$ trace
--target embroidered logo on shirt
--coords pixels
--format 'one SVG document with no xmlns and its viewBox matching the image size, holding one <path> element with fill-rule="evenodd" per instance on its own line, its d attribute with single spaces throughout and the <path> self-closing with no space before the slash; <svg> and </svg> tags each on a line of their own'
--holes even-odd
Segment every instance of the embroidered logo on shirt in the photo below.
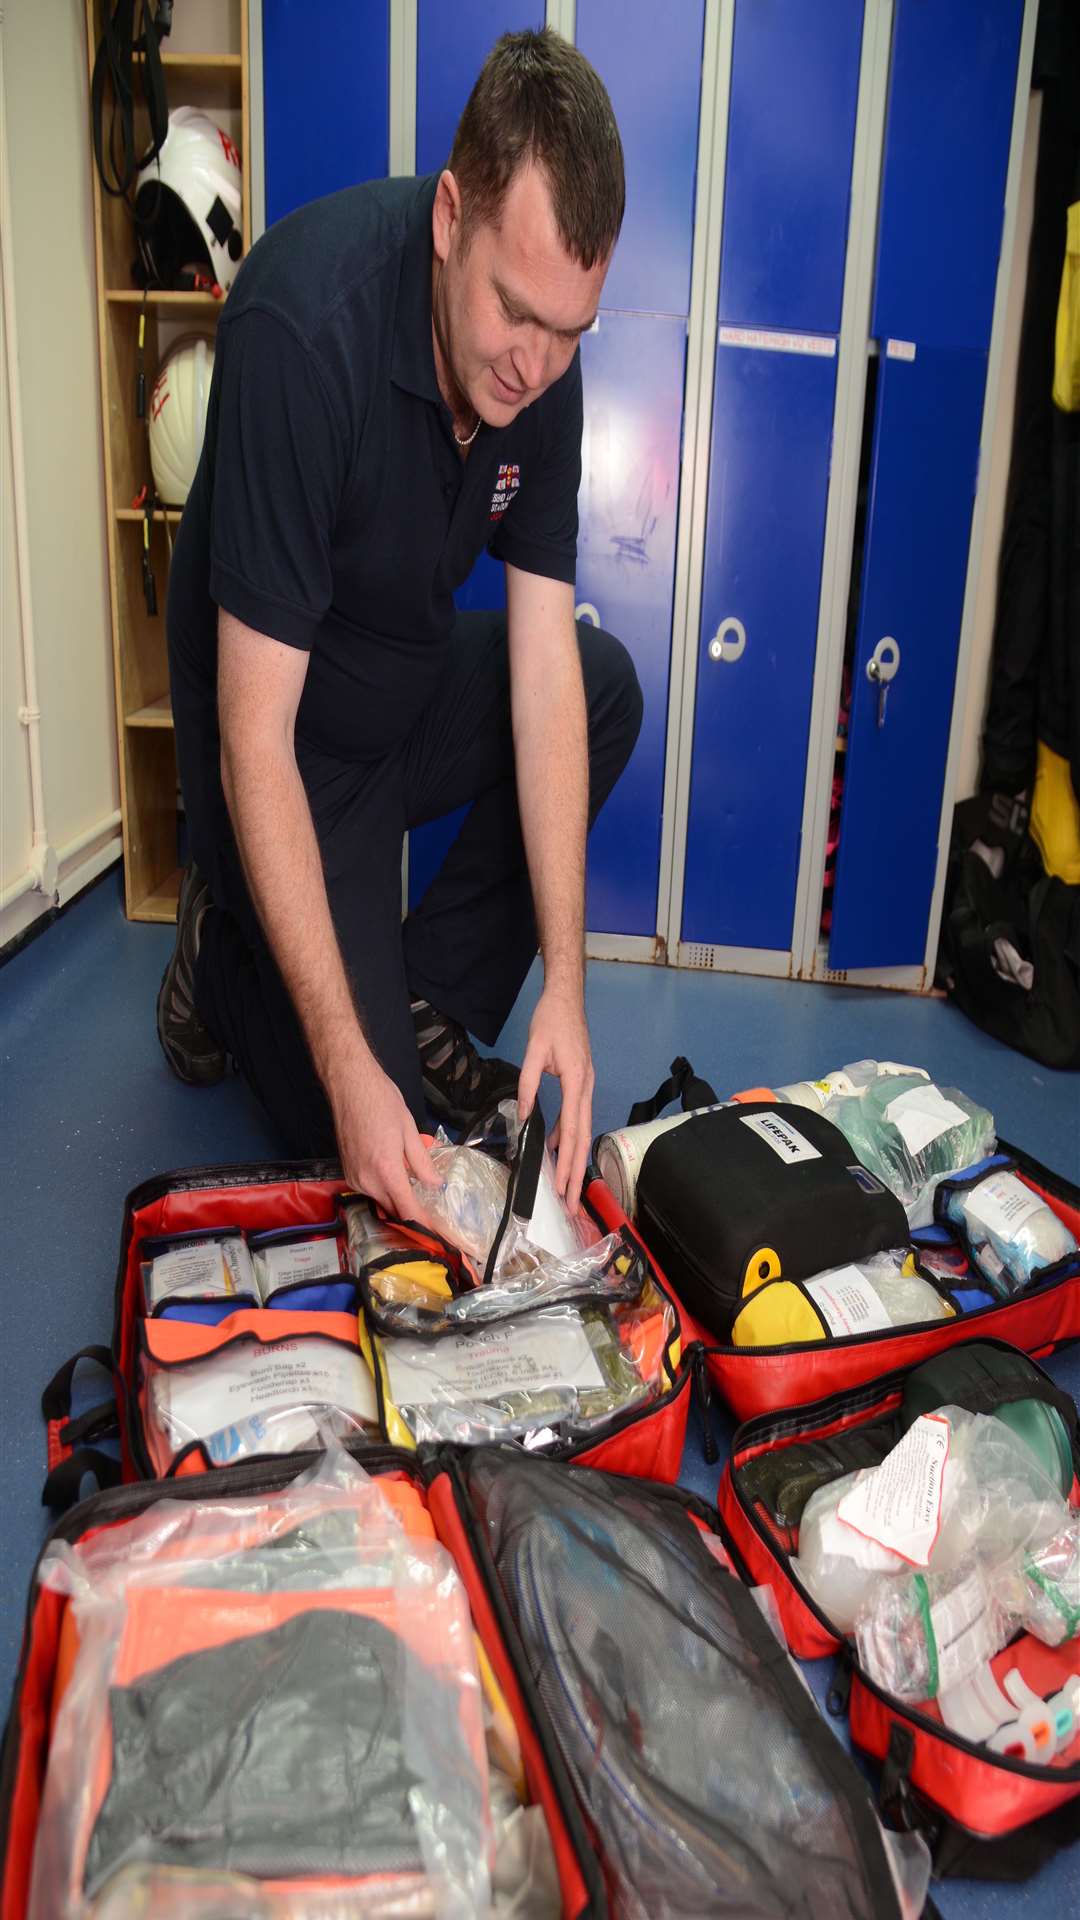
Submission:
<svg viewBox="0 0 1080 1920">
<path fill-rule="evenodd" d="M 520 465 L 502 463 L 498 469 L 496 484 L 491 503 L 490 520 L 494 522 L 499 520 L 508 508 L 520 486 Z"/>
</svg>

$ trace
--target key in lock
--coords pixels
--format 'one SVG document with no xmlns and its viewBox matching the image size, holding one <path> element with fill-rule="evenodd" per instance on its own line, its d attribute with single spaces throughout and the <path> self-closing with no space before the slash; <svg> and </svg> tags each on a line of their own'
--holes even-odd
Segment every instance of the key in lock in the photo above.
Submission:
<svg viewBox="0 0 1080 1920">
<path fill-rule="evenodd" d="M 894 638 L 887 636 L 879 640 L 866 667 L 867 678 L 878 687 L 877 725 L 880 730 L 884 724 L 889 685 L 896 674 L 900 663 L 900 649 Z"/>
</svg>

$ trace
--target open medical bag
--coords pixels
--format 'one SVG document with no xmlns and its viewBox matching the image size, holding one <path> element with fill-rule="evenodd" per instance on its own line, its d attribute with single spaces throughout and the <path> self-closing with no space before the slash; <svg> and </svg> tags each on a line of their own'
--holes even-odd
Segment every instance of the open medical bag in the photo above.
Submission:
<svg viewBox="0 0 1080 1920">
<path fill-rule="evenodd" d="M 602 1880 L 562 1759 L 515 1643 L 482 1536 L 452 1477 L 452 1465 L 378 1446 L 358 1459 L 341 1447 L 177 1480 L 102 1490 L 57 1522 L 36 1568 L 0 1769 L 0 1915 L 3 1920 L 151 1913 L 192 1920 L 199 1914 L 289 1920 L 295 1916 L 487 1911 L 492 1887 L 529 1885 L 544 1915 L 597 1916 L 607 1912 Z"/>
<path fill-rule="evenodd" d="M 932 1849 L 937 1873 L 1021 1879 L 1080 1834 L 1080 1449 L 1075 1404 L 1031 1359 L 1004 1342 L 979 1340 L 796 1409 L 759 1414 L 738 1427 L 720 1484 L 718 1507 L 732 1560 L 751 1587 L 771 1589 L 788 1647 L 800 1659 L 841 1655 L 829 1710 L 848 1709 L 853 1744 L 881 1764 L 880 1805 L 890 1824 L 922 1832 Z M 995 1478 L 999 1461 L 1014 1475 L 1018 1459 L 1033 1485 L 1060 1503 L 1064 1533 L 1045 1522 L 1046 1540 L 1002 1557 L 992 1580 L 967 1535 L 964 1555 L 936 1571 L 937 1548 L 951 1526 L 1000 1523 L 1019 1532 L 1027 1523 L 1015 1479 Z M 935 1466 L 918 1452 L 925 1445 L 955 1450 L 954 1480 L 937 1477 L 937 1530 L 928 1560 L 916 1549 L 883 1552 L 864 1492 L 887 1460 L 876 1486 L 887 1508 Z M 967 1508 L 958 1503 L 964 1440 L 987 1483 Z M 1009 1605 L 1001 1612 L 994 1584 L 1007 1565 Z M 952 1395 L 947 1415 L 937 1408 L 943 1390 Z"/>
<path fill-rule="evenodd" d="M 897 1920 L 920 1911 L 929 1863 L 921 1845 L 883 1834 L 865 1784 L 821 1718 L 772 1629 L 727 1562 L 714 1509 L 671 1488 L 553 1463 L 506 1444 L 496 1448 L 354 1451 L 350 1456 L 391 1496 L 409 1534 L 390 1548 L 409 1562 L 404 1597 L 388 1603 L 386 1584 L 355 1592 L 335 1567 L 382 1549 L 348 1526 L 350 1453 L 254 1463 L 174 1482 L 101 1491 L 59 1521 L 38 1565 L 0 1773 L 1 1920 L 113 1920 L 113 1913 L 296 1920 L 350 1913 L 465 1915 L 490 1909 L 478 1894 L 487 1843 L 498 1887 L 504 1831 L 472 1788 L 484 1695 L 492 1809 L 506 1804 L 505 1774 L 549 1840 L 510 1850 L 505 1912 L 644 1920 L 728 1910 L 758 1920 L 789 1910 L 793 1884 L 808 1920 Z M 431 1554 L 451 1558 L 481 1647 L 471 1683 L 461 1687 L 462 1647 L 453 1645 L 455 1592 L 426 1593 L 422 1575 Z M 386 1624 L 406 1640 L 404 1700 L 390 1683 L 365 1707 L 365 1677 L 402 1673 L 386 1660 Z M 354 1774 L 343 1781 L 312 1735 L 321 1715 L 345 1745 L 355 1733 Z M 388 1903 L 347 1904 L 348 1883 L 371 1859 Z M 103 1642 L 96 1595 L 113 1579 L 124 1599 L 118 1631 Z M 104 1643 L 112 1662 L 97 1684 L 97 1721 L 87 1719 L 88 1670 Z M 395 1907 L 392 1896 L 431 1885 L 430 1905 Z M 512 1871 L 523 1857 L 531 1900 L 519 1906 Z M 263 1666 L 257 1667 L 234 1610 L 245 1614 Z M 441 1609 L 414 1620 L 414 1607 L 438 1596 Z M 349 1819 L 328 1817 L 365 1788 Z M 332 1568 L 326 1591 L 312 1592 L 324 1561 Z M 126 1893 L 161 1905 L 124 1905 Z"/>
<path fill-rule="evenodd" d="M 327 1408 L 339 1439 L 390 1437 L 409 1446 L 433 1436 L 428 1426 L 403 1419 L 387 1393 L 386 1348 L 400 1346 L 416 1373 L 429 1365 L 437 1341 L 420 1327 L 409 1340 L 383 1341 L 373 1285 L 384 1273 L 349 1274 L 347 1216 L 351 1199 L 336 1162 L 300 1162 L 181 1171 L 146 1181 L 129 1195 L 125 1208 L 117 1279 L 112 1346 L 84 1348 L 61 1367 L 43 1394 L 50 1466 L 43 1501 L 54 1508 L 71 1504 L 88 1472 L 102 1484 L 201 1471 L 261 1455 L 309 1448 Z M 680 1464 L 691 1392 L 702 1368 L 695 1330 L 601 1181 L 592 1180 L 582 1200 L 583 1233 L 611 1251 L 597 1284 L 616 1301 L 560 1299 L 532 1306 L 527 1292 L 499 1325 L 446 1331 L 444 1352 L 463 1349 L 463 1365 L 492 1348 L 506 1347 L 519 1370 L 532 1359 L 516 1350 L 540 1335 L 552 1315 L 558 1340 L 580 1335 L 579 1377 L 594 1384 L 581 1422 L 542 1398 L 530 1442 L 555 1455 L 661 1480 L 674 1481 Z M 306 1286 L 293 1284 L 267 1306 L 232 1288 L 240 1257 L 233 1251 L 225 1259 L 228 1314 L 209 1321 L 146 1310 L 148 1253 L 166 1243 L 172 1255 L 209 1244 L 216 1263 L 219 1245 L 303 1232 L 336 1233 L 343 1253 L 341 1272 L 313 1279 L 311 1290 L 331 1294 L 323 1306 L 308 1306 Z M 451 1281 L 461 1253 L 440 1237 L 383 1222 L 398 1248 L 398 1275 L 404 1270 L 400 1246 L 448 1281 L 427 1297 L 443 1313 L 468 1296 L 502 1297 L 497 1289 L 455 1288 Z M 71 1418 L 74 1370 L 84 1358 L 112 1373 L 111 1398 Z M 524 1151 L 515 1157 L 503 1228 L 512 1230 L 527 1168 Z M 364 1304 L 374 1318 L 361 1336 L 356 1310 Z M 100 1444 L 119 1432 L 119 1463 Z M 162 1304 L 177 1304 L 171 1268 Z M 479 1437 L 465 1426 L 442 1437 Z M 342 1311 L 342 1288 L 352 1296 L 352 1312 Z M 207 1393 L 222 1415 L 206 1416 Z M 373 1377 L 361 1351 L 361 1341 L 375 1364 Z"/>
<path fill-rule="evenodd" d="M 966 1236 L 947 1214 L 949 1196 L 1006 1171 L 1080 1242 L 1080 1187 L 1005 1141 L 977 1168 L 940 1183 L 931 1223 L 911 1229 L 901 1204 L 824 1115 L 786 1102 L 762 1100 L 760 1088 L 719 1109 L 694 1115 L 651 1141 L 636 1171 L 635 1221 L 643 1240 L 698 1323 L 709 1375 L 736 1419 L 803 1404 L 916 1363 L 958 1342 L 974 1338 L 1001 1339 L 1039 1357 L 1080 1336 L 1080 1259 L 1074 1255 L 1034 1273 L 1034 1284 L 1008 1298 L 969 1305 L 929 1322 L 884 1326 L 865 1310 L 874 1303 L 864 1279 L 889 1248 L 907 1252 L 904 1276 L 930 1276 L 948 1299 L 947 1260 Z M 812 1335 L 758 1344 L 747 1329 L 779 1296 L 781 1287 Z M 687 1109 L 713 1094 L 680 1060 L 675 1074 L 653 1101 L 639 1103 L 628 1124 L 651 1119 L 680 1089 Z M 732 1340 L 732 1320 L 742 1317 L 742 1344 Z M 734 1169 L 728 1156 L 732 1143 L 743 1157 Z M 768 1207 L 761 1205 L 763 1179 L 768 1181 Z"/>
</svg>

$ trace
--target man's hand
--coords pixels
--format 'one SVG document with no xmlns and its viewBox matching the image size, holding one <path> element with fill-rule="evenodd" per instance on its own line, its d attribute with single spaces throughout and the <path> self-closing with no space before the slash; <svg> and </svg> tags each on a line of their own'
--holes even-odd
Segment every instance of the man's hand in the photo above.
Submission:
<svg viewBox="0 0 1080 1920">
<path fill-rule="evenodd" d="M 551 1141 L 558 1151 L 556 1186 L 571 1212 L 577 1209 L 591 1142 L 592 1101 L 594 1078 L 589 1037 L 581 993 L 572 989 L 562 991 L 549 985 L 542 994 L 532 1016 L 527 1047 L 519 1081 L 518 1102 L 522 1122 L 532 1109 L 543 1071 L 559 1077 L 562 1091 L 561 1112 Z"/>
<path fill-rule="evenodd" d="M 425 1186 L 436 1188 L 443 1184 L 400 1091 L 369 1055 L 370 1064 L 345 1074 L 336 1074 L 329 1090 L 342 1165 L 347 1180 L 397 1219 L 432 1224 L 410 1184 L 410 1173 Z"/>
</svg>

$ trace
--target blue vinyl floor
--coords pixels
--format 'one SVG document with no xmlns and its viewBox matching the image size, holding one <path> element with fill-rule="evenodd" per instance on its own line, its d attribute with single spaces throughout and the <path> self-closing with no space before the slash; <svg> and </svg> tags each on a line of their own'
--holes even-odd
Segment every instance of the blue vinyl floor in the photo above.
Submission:
<svg viewBox="0 0 1080 1920">
<path fill-rule="evenodd" d="M 126 923 L 117 875 L 111 875 L 0 971 L 0 1118 L 4 1195 L 0 1229 L 4 1314 L 1 1383 L 3 1553 L 0 1557 L 0 1690 L 6 1694 L 17 1660 L 29 1573 L 48 1523 L 38 1498 L 45 1468 L 40 1389 L 65 1357 L 86 1343 L 110 1339 L 115 1266 L 124 1196 L 142 1178 L 177 1167 L 276 1156 L 279 1148 L 261 1111 L 236 1079 L 208 1092 L 184 1088 L 171 1077 L 157 1048 L 153 1014 L 157 984 L 172 944 L 172 930 Z M 684 1053 L 719 1092 L 807 1077 L 869 1054 L 927 1066 L 940 1085 L 960 1087 L 994 1111 L 1001 1133 L 1074 1180 L 1080 1180 L 1080 1075 L 1054 1074 L 990 1041 L 946 1003 L 895 994 L 607 963 L 590 967 L 588 1001 L 597 1077 L 596 1130 L 623 1123 L 631 1102 L 655 1091 L 675 1053 Z M 934 1886 L 934 1897 L 945 1920 L 988 1915 L 1059 1920 L 1080 1914 L 1080 1845 L 1024 1886 L 956 1881 Z M 707 1467 L 697 1428 L 688 1440 L 682 1479 L 712 1499 L 720 1467 Z M 499 1053 L 520 1059 L 537 982 L 531 977 L 500 1041 Z M 1080 1348 L 1049 1362 L 1053 1375 L 1080 1399 Z M 809 1676 L 820 1698 L 829 1663 L 816 1663 Z M 716 1413 L 717 1436 L 725 1450 L 731 1427 Z"/>
</svg>

